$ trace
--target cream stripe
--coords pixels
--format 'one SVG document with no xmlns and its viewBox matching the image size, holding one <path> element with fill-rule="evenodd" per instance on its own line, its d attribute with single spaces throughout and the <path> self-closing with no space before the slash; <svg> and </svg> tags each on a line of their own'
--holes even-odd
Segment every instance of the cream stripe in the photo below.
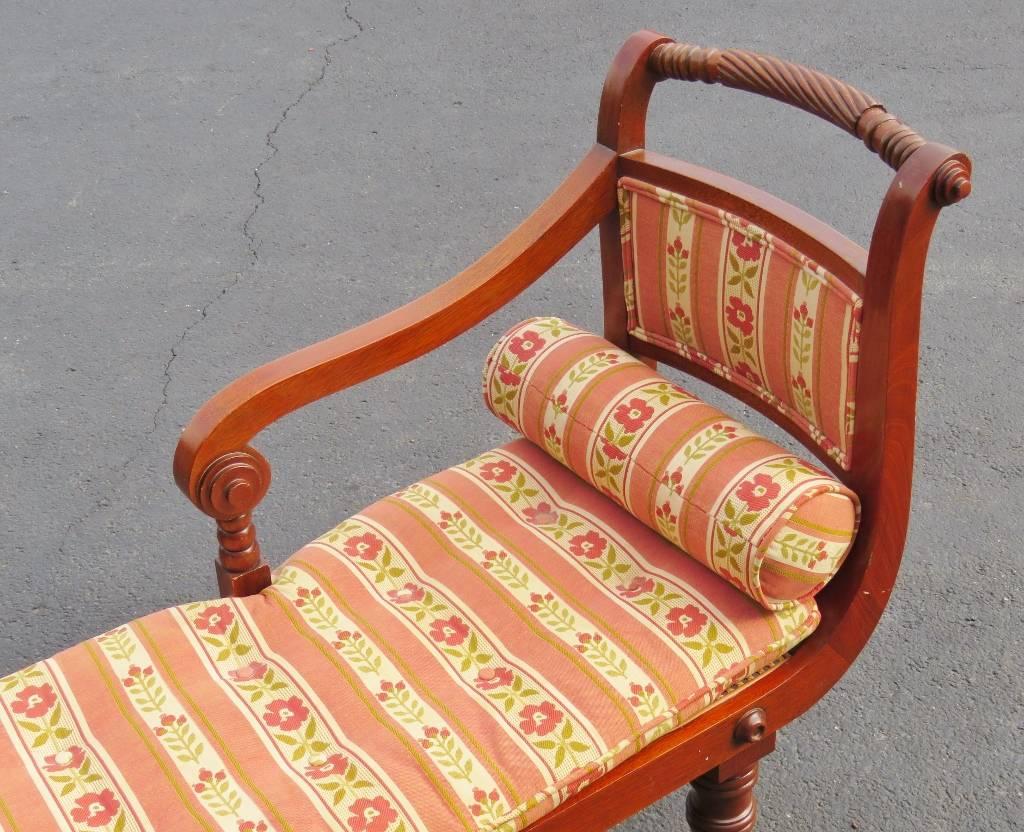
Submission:
<svg viewBox="0 0 1024 832">
<path fill-rule="evenodd" d="M 8 714 L 6 703 L 0 699 L 0 723 L 10 738 L 12 747 L 22 761 L 23 768 L 35 785 L 43 802 L 50 811 L 51 816 L 60 824 L 66 823 L 71 826 L 70 818 L 66 815 L 50 789 L 48 782 L 39 771 L 35 761 L 26 747 L 14 721 L 14 717 Z"/>
<path fill-rule="evenodd" d="M 741 634 L 734 631 L 728 617 L 703 594 L 697 588 L 682 584 L 677 577 L 649 563 L 636 548 L 629 544 L 594 515 L 575 505 L 570 505 L 555 496 L 555 490 L 543 476 L 520 458 L 505 451 L 494 451 L 493 454 L 505 457 L 530 473 L 538 484 L 545 490 L 550 501 L 560 506 L 563 511 L 585 518 L 593 526 L 599 529 L 623 552 L 629 555 L 639 570 L 646 575 L 656 576 L 684 596 L 692 599 L 715 619 L 715 625 L 728 634 L 731 640 L 744 654 L 749 653 L 749 646 Z M 679 652 L 679 642 L 663 632 L 658 624 L 647 622 L 660 629 L 653 630 L 675 652 Z M 576 563 L 577 569 L 607 591 L 607 586 L 584 565 Z M 705 678 L 703 668 L 695 665 L 697 678 Z M 631 606 L 623 608 L 633 611 Z"/>
<path fill-rule="evenodd" d="M 556 545 L 564 551 L 564 547 L 559 544 L 550 536 L 532 524 L 522 522 L 522 518 L 507 501 L 496 495 L 495 504 L 510 517 L 521 523 L 524 530 L 547 545 Z M 624 603 L 616 596 L 617 609 L 627 613 L 653 635 L 657 637 L 674 651 L 678 648 L 650 619 L 645 617 L 630 604 Z M 462 465 L 450 470 L 488 491 L 492 490 L 490 484 L 482 479 L 472 470 Z M 674 699 L 675 694 L 669 683 L 653 665 L 650 670 L 657 676 L 658 686 L 665 695 Z M 622 644 L 625 640 L 620 629 L 612 629 L 602 617 L 595 615 L 604 629 L 612 633 L 616 640 Z M 575 571 L 590 574 L 574 559 L 565 558 L 566 562 L 574 564 Z M 564 598 L 570 594 L 558 585 L 558 596 Z M 555 505 L 559 505 L 556 497 L 546 493 L 547 498 Z M 623 645 L 631 652 L 636 652 L 632 645 Z"/>
<path fill-rule="evenodd" d="M 710 552 L 714 551 L 714 536 L 719 524 L 718 519 L 722 514 L 725 503 L 733 497 L 735 490 L 741 481 L 752 475 L 767 462 L 771 462 L 783 458 L 784 453 L 774 457 L 757 459 L 740 469 L 723 486 L 718 493 L 717 498 L 708 514 L 710 519 L 705 540 L 705 549 Z M 756 539 L 753 528 L 749 532 L 743 531 L 744 546 L 744 574 L 733 576 L 742 581 L 756 600 L 763 600 L 758 576 L 752 571 L 756 560 L 756 548 L 751 541 Z M 765 519 L 761 516 L 754 527 L 760 527 Z M 778 502 L 785 503 L 785 499 Z"/>
<path fill-rule="evenodd" d="M 446 603 L 449 609 L 458 614 L 475 629 L 493 655 L 501 655 L 502 661 L 515 669 L 534 686 L 547 691 L 547 695 L 564 710 L 566 718 L 576 722 L 589 736 L 591 744 L 602 751 L 607 750 L 602 737 L 586 719 L 572 710 L 570 698 L 561 693 L 558 688 L 542 675 L 538 669 L 531 667 L 527 670 L 522 663 L 512 660 L 509 654 L 497 649 L 503 642 L 469 608 L 453 601 L 451 595 L 417 569 L 417 563 L 405 546 L 400 544 L 389 529 L 363 515 L 357 515 L 348 522 L 365 526 L 381 537 L 398 553 L 409 572 L 415 576 L 420 584 L 426 586 Z M 350 559 L 334 550 L 329 549 L 333 555 L 359 577 L 361 583 L 383 600 L 382 588 L 360 569 L 348 563 Z M 438 644 L 428 640 L 420 627 L 420 622 L 409 622 L 414 624 L 417 634 L 430 651 L 439 658 L 442 666 L 449 667 L 452 658 L 445 653 Z M 506 722 L 510 719 L 494 701 L 487 702 L 489 709 L 499 713 Z M 456 678 L 461 686 L 469 690 L 473 682 L 460 673 Z M 541 754 L 542 766 L 556 776 L 560 776 Z M 566 769 L 567 759 L 558 769 Z"/>
<path fill-rule="evenodd" d="M 723 415 L 717 418 L 709 419 L 712 425 L 720 423 L 727 427 L 735 429 L 735 437 L 731 439 L 726 438 L 720 443 L 706 448 L 702 445 L 713 437 L 706 436 L 708 428 L 706 423 L 697 434 L 690 438 L 664 466 L 663 470 L 671 474 L 679 470 L 681 478 L 681 484 L 684 488 L 690 485 L 698 473 L 709 461 L 709 457 L 732 442 L 759 437 L 740 423 Z M 686 498 L 672 491 L 670 487 L 662 485 L 663 489 L 672 495 L 670 502 L 676 501 L 687 502 Z"/>
<path fill-rule="evenodd" d="M 335 718 L 333 712 L 320 698 L 314 689 L 284 655 L 272 650 L 245 605 L 234 599 L 232 604 L 240 620 L 244 622 L 250 638 L 263 656 L 268 658 L 284 670 L 310 706 L 318 715 L 330 734 L 339 739 L 343 749 L 358 759 L 364 768 L 372 773 L 391 798 L 400 804 L 408 817 L 417 825 L 425 827 L 414 806 L 399 788 L 396 782 L 377 763 L 372 754 L 355 743 Z"/>
<path fill-rule="evenodd" d="M 209 832 L 214 832 L 213 828 L 203 812 L 195 803 L 184 781 L 175 775 L 165 755 L 159 750 L 157 741 L 137 721 L 132 719 L 128 709 L 120 697 L 119 680 L 113 678 L 110 668 L 105 666 L 94 643 L 86 642 L 85 649 L 97 672 L 100 676 L 113 704 L 122 718 L 136 734 L 141 745 L 145 747 L 163 774 L 172 790 L 179 798 L 185 811 L 192 816 L 198 825 Z"/>
<path fill-rule="evenodd" d="M 107 642 L 100 642 L 100 648 L 116 677 L 123 679 L 134 678 L 137 682 L 130 688 L 126 688 L 125 693 L 137 717 L 151 731 L 162 729 L 161 744 L 185 782 L 194 789 L 201 781 L 198 773 L 204 768 L 214 773 L 224 771 L 225 792 L 208 785 L 196 800 L 206 811 L 221 829 L 237 832 L 238 821 L 244 820 L 263 821 L 269 825 L 270 821 L 252 797 L 230 772 L 230 766 L 214 751 L 211 740 L 189 716 L 187 709 L 172 691 L 168 681 L 156 672 L 155 662 L 129 625 L 126 635 L 134 647 L 131 658 L 119 650 L 111 650 Z M 184 716 L 188 722 L 181 726 L 175 724 L 172 730 L 162 726 L 161 719 L 163 715 Z M 186 731 L 194 732 L 202 740 L 201 751 L 196 752 L 196 745 L 186 745 Z M 177 738 L 182 750 L 174 750 L 166 746 L 175 739 L 162 739 L 170 734 Z M 215 804 L 209 799 L 203 799 L 206 793 L 218 794 L 222 800 Z M 144 672 L 133 676 L 130 672 L 133 666 Z M 146 668 L 155 671 L 150 678 L 144 675 Z M 154 679 L 153 687 L 146 684 L 145 678 Z M 225 813 L 214 811 L 219 806 Z"/>
<path fill-rule="evenodd" d="M 541 394 L 542 402 L 539 408 L 538 434 L 543 436 L 543 432 L 548 425 L 554 426 L 556 437 L 561 437 L 560 461 L 567 464 L 567 449 L 572 437 L 574 428 L 578 421 L 575 415 L 596 388 L 600 381 L 642 365 L 628 354 L 618 349 L 614 349 L 615 360 L 603 359 L 587 361 L 587 357 L 596 358 L 591 347 L 551 373 L 552 382 L 544 389 L 533 385 L 534 390 Z M 548 414 L 556 410 L 554 404 L 558 394 L 553 391 L 563 384 L 566 397 L 565 411 L 556 411 L 553 419 L 547 420 Z M 579 374 L 590 373 L 581 382 L 578 374 L 575 381 L 570 381 L 569 376 L 574 372 Z M 551 449 L 545 436 L 545 445 Z"/>
<path fill-rule="evenodd" d="M 731 439 L 725 431 L 715 431 L 715 425 L 732 428 L 737 439 L 745 429 L 739 424 L 718 413 L 687 426 L 688 433 L 681 433 L 663 454 L 649 474 L 651 482 L 645 506 L 649 516 L 655 516 L 658 505 L 667 501 L 671 506 L 673 502 L 682 503 L 683 497 L 676 493 L 670 484 L 671 478 L 677 471 L 680 475 L 680 486 L 691 479 L 691 468 L 699 469 L 709 455 Z M 669 540 L 682 549 L 678 524 L 663 524 L 658 520 L 662 535 L 670 535 Z M 661 476 L 656 477 L 653 472 L 661 472 Z M 677 461 L 681 456 L 683 460 L 681 465 Z"/>
<path fill-rule="evenodd" d="M 325 799 L 290 764 L 281 750 L 273 742 L 268 735 L 266 727 L 257 717 L 250 703 L 244 700 L 238 692 L 224 680 L 212 658 L 180 608 L 172 609 L 174 619 L 192 645 L 201 662 L 207 665 L 210 679 L 223 690 L 229 700 L 235 701 L 237 711 L 252 727 L 257 739 L 264 747 L 272 758 L 278 758 L 284 763 L 278 766 L 279 772 L 293 781 L 300 790 L 305 793 L 311 805 L 326 823 L 331 824 L 341 820 L 326 803 Z"/>
<path fill-rule="evenodd" d="M 555 774 L 544 757 L 525 741 L 509 723 L 499 707 L 471 684 L 467 685 L 461 674 L 445 659 L 437 661 L 437 667 L 441 669 L 463 690 L 478 701 L 485 709 L 498 713 L 502 718 L 495 723 L 504 728 L 507 737 L 518 746 L 525 755 L 530 758 L 539 770 Z M 428 652 L 434 653 L 437 647 L 416 624 L 408 619 L 401 611 L 393 609 L 391 604 L 382 604 L 381 608 L 391 610 L 394 618 L 425 647 Z M 347 560 L 336 549 L 320 539 L 307 545 L 325 552 L 340 563 L 345 564 Z M 349 570 L 369 592 L 384 600 L 368 576 L 364 577 L 355 567 Z M 390 536 L 381 531 L 381 527 L 371 524 L 365 517 L 359 517 L 360 521 L 377 533 L 395 548 Z M 443 597 L 447 598 L 432 585 L 426 584 L 411 567 L 410 571 L 418 581 Z M 508 661 L 509 666 L 518 667 L 514 662 Z"/>
<path fill-rule="evenodd" d="M 331 655 L 348 668 L 349 673 L 358 683 L 345 679 L 351 685 L 360 684 L 369 697 L 375 700 L 380 691 L 372 691 L 363 676 L 372 676 L 381 682 L 406 685 L 410 682 L 394 665 L 378 644 L 376 651 L 367 646 L 366 650 L 374 652 L 360 654 L 367 669 L 359 668 L 342 650 L 332 647 L 330 638 L 304 614 L 313 602 L 307 599 L 298 614 L 305 618 L 310 635 L 329 647 Z M 458 746 L 459 758 L 458 776 L 453 776 L 451 769 L 454 764 L 432 755 L 436 768 L 445 773 L 445 785 L 459 796 L 464 805 L 452 806 L 455 814 L 465 813 L 465 807 L 474 803 L 473 788 L 480 787 L 489 792 L 500 787 L 497 782 L 456 731 L 451 734 Z M 423 738 L 413 735 L 411 728 L 446 727 L 451 724 L 410 688 L 410 698 L 404 702 L 400 712 L 382 705 L 379 710 L 387 713 L 398 731 L 402 732 L 418 746 Z M 293 602 L 300 597 L 297 592 L 300 587 L 310 590 L 317 589 L 326 592 L 314 576 L 303 569 L 292 567 L 290 575 L 287 566 L 274 588 L 286 602 Z M 361 627 L 324 595 L 329 605 L 331 638 L 338 631 L 361 631 Z M 367 661 L 371 655 L 374 663 L 370 665 Z M 443 800 L 448 796 L 441 794 Z"/>
<path fill-rule="evenodd" d="M 814 319 L 811 331 L 800 338 L 800 354 L 790 356 L 796 363 L 796 372 L 803 377 L 808 392 L 806 401 L 799 395 L 797 410 L 813 425 L 819 425 L 819 418 L 816 407 L 816 396 L 814 371 L 814 357 L 817 352 L 818 328 L 821 324 L 818 305 L 823 278 L 804 267 L 797 278 L 791 314 L 803 304 L 807 306 L 809 316 Z M 795 332 L 789 347 L 791 354 L 795 349 L 796 339 Z M 809 345 L 810 355 L 806 356 L 802 353 Z M 807 326 L 801 322 L 804 334 Z"/>
<path fill-rule="evenodd" d="M 520 578 L 515 585 L 506 581 L 499 581 L 505 589 L 525 609 L 530 609 L 533 594 L 553 594 L 559 602 L 572 611 L 573 620 L 562 617 L 555 626 L 550 619 L 535 614 L 530 618 L 542 624 L 549 633 L 569 647 L 575 660 L 579 642 L 575 636 L 588 631 L 601 632 L 603 638 L 610 643 L 618 641 L 617 637 L 588 616 L 588 612 L 560 591 L 548 583 L 522 558 L 516 558 L 521 567 Z M 654 683 L 654 679 L 647 675 L 627 654 L 622 659 L 628 671 L 613 677 L 592 662 L 588 662 L 595 672 L 606 679 L 625 701 L 631 696 L 629 682 Z M 445 510 L 452 514 L 470 509 L 456 503 L 440 490 L 440 486 L 430 486 L 420 482 L 414 492 L 432 496 L 437 502 L 430 506 L 430 497 L 426 503 L 413 503 L 424 513 L 430 511 L 435 523 L 438 512 Z M 498 540 L 475 523 L 475 530 L 480 536 L 480 543 L 471 547 L 459 544 L 459 548 L 480 567 L 484 568 L 486 551 L 505 551 L 516 548 L 506 541 Z M 637 713 L 638 719 L 642 722 L 645 717 Z"/>
<path fill-rule="evenodd" d="M 765 250 L 760 269 L 757 277 L 754 334 L 755 342 L 755 349 L 758 365 L 755 369 L 762 381 L 762 385 L 756 385 L 758 389 L 763 389 L 767 382 L 767 364 L 765 352 L 766 336 L 770 334 L 774 335 L 776 328 L 765 321 L 765 317 L 767 313 L 767 291 L 769 287 L 769 271 L 774 253 L 774 247 L 766 240 L 764 246 Z"/>
<path fill-rule="evenodd" d="M 694 238 L 697 217 L 683 198 L 679 198 L 674 207 L 669 206 L 668 217 L 668 227 L 666 237 L 674 247 L 674 240 L 679 237 L 682 248 L 688 252 L 688 256 L 683 260 L 684 265 L 676 272 L 675 286 L 669 287 L 668 265 L 666 260 L 665 272 L 667 304 L 664 314 L 668 317 L 666 330 L 672 333 L 678 342 L 692 347 L 693 338 L 684 338 L 684 324 L 673 325 L 671 314 L 676 304 L 682 309 L 686 320 L 690 322 L 692 337 L 694 329 L 694 300 L 693 264 L 699 253 Z M 679 224 L 676 212 L 689 217 L 688 221 Z M 662 259 L 670 257 L 665 249 L 658 253 Z"/>
<path fill-rule="evenodd" d="M 610 424 L 613 411 L 633 397 L 642 398 L 639 394 L 645 389 L 661 383 L 654 379 L 647 378 L 616 392 L 615 397 L 609 400 L 599 413 L 590 432 L 586 449 L 587 479 L 592 481 L 598 479 L 593 475 L 597 469 L 595 456 L 606 427 Z M 618 474 L 607 473 L 609 481 L 614 481 L 619 490 L 619 502 L 628 508 L 627 499 L 626 477 L 635 460 L 636 454 L 631 451 L 639 440 L 635 437 L 642 437 L 648 430 L 653 429 L 653 424 L 661 418 L 656 410 L 650 422 L 644 424 L 634 436 L 634 440 Z M 698 400 L 687 393 L 687 404 L 696 404 Z M 671 410 L 671 406 L 666 406 L 666 412 Z M 670 385 L 674 393 L 678 392 Z"/>
<path fill-rule="evenodd" d="M 71 687 L 55 659 L 48 659 L 43 663 L 49 671 L 62 703 L 72 715 L 76 727 L 83 741 L 95 755 L 96 759 L 103 767 L 109 779 L 118 790 L 118 796 L 123 799 L 122 806 L 127 817 L 131 817 L 134 823 L 125 823 L 125 829 L 136 828 L 142 830 L 153 828 L 137 796 L 121 774 L 120 770 L 107 750 L 96 738 L 75 698 L 67 693 Z"/>
<path fill-rule="evenodd" d="M 533 385 L 532 381 L 544 359 L 557 348 L 580 339 L 592 337 L 589 333 L 579 330 L 573 329 L 567 334 L 557 338 L 549 336 L 545 344 L 536 354 L 526 361 L 526 367 L 521 378 L 520 389 L 516 411 L 516 422 L 521 432 L 526 433 L 526 427 L 524 423 L 525 409 L 523 405 L 523 397 L 528 389 Z M 507 338 L 502 354 L 508 354 L 513 356 L 513 360 L 517 362 L 521 360 L 508 350 L 511 338 Z M 517 331 L 517 336 L 531 327 L 526 327 Z"/>
<path fill-rule="evenodd" d="M 631 206 L 631 243 L 632 251 L 631 272 L 633 284 L 633 305 L 634 327 L 644 328 L 639 318 L 638 303 L 639 283 L 638 262 L 638 222 L 637 222 L 639 206 L 637 193 L 630 192 Z"/>
<path fill-rule="evenodd" d="M 629 497 L 632 489 L 632 481 L 635 471 L 640 470 L 654 480 L 656 472 L 652 472 L 635 463 L 643 456 L 643 449 L 646 444 L 655 433 L 660 423 L 686 409 L 692 406 L 705 404 L 695 397 L 690 397 L 686 400 L 671 402 L 667 405 L 662 406 L 658 404 L 652 405 L 656 410 L 654 417 L 642 429 L 631 448 L 625 464 L 625 473 L 622 489 L 623 503 L 629 512 L 635 516 L 639 513 L 639 509 L 635 510 Z M 658 413 L 657 407 L 665 408 Z"/>
<path fill-rule="evenodd" d="M 753 526 L 742 532 L 745 543 L 745 553 L 744 576 L 740 576 L 755 598 L 765 603 L 788 603 L 768 600 L 762 592 L 759 577 L 753 571 L 760 555 L 761 535 L 785 515 L 808 489 L 821 487 L 822 483 L 832 485 L 832 481 L 815 475 L 795 484 L 780 482 L 780 495 L 764 514 L 760 514 Z M 724 485 L 710 513 L 713 522 L 709 525 L 705 544 L 710 552 L 714 549 L 713 536 L 725 503 L 732 497 L 741 480 L 759 473 L 767 474 L 775 482 L 777 477 L 784 477 L 784 470 L 779 470 L 773 473 L 768 466 L 772 463 L 793 458 L 785 452 L 768 457 L 761 458 L 744 467 Z"/>
<path fill-rule="evenodd" d="M 530 665 L 530 675 L 534 681 L 541 679 L 545 688 L 549 691 L 557 691 L 555 698 L 564 708 L 567 720 L 571 719 L 583 728 L 594 748 L 604 753 L 607 749 L 602 735 L 595 725 L 581 712 L 573 708 L 571 697 L 562 692 L 558 686 L 546 675 L 542 675 L 539 669 Z M 451 596 L 446 594 L 452 608 L 462 615 L 481 634 L 488 643 L 488 648 L 497 654 L 499 645 L 505 647 L 504 643 L 498 635 L 489 628 L 473 609 L 451 602 Z M 410 568 L 412 561 L 411 554 L 403 547 L 403 557 Z M 412 513 L 411 507 L 402 506 L 407 512 Z M 629 718 L 623 714 L 624 720 Z M 440 536 L 433 530 L 435 536 Z M 544 637 L 538 631 L 537 635 Z"/>
</svg>

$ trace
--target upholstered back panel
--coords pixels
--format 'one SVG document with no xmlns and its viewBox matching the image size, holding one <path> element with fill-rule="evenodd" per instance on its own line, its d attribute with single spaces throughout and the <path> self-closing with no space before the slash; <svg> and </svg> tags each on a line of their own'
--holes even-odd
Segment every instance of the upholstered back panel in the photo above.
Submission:
<svg viewBox="0 0 1024 832">
<path fill-rule="evenodd" d="M 714 206 L 626 177 L 619 182 L 620 221 L 629 333 L 634 337 L 672 351 L 711 370 L 777 406 L 843 467 L 849 469 L 854 422 L 854 396 L 862 300 L 847 285 L 780 239 Z"/>
</svg>

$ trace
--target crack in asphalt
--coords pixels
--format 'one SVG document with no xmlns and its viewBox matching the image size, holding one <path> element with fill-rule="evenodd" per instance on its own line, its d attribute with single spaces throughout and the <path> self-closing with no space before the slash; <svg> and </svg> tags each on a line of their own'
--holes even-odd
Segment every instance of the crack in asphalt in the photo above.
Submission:
<svg viewBox="0 0 1024 832">
<path fill-rule="evenodd" d="M 280 149 L 274 140 L 278 131 L 287 120 L 292 110 L 301 104 L 307 95 L 322 83 L 332 62 L 331 50 L 340 45 L 351 42 L 364 32 L 364 25 L 350 13 L 351 0 L 342 8 L 346 19 L 357 27 L 357 31 L 350 35 L 337 37 L 325 46 L 320 72 L 292 102 L 285 107 L 276 123 L 265 136 L 265 146 L 270 150 L 254 170 L 255 183 L 253 208 L 243 224 L 242 231 L 249 245 L 250 266 L 255 266 L 259 261 L 259 250 L 262 244 L 262 240 L 257 241 L 251 227 L 260 209 L 265 203 L 261 170 L 267 164 L 279 153 Z"/>
<path fill-rule="evenodd" d="M 171 368 L 179 355 L 180 348 L 190 335 L 208 316 L 211 308 L 239 284 L 245 271 L 259 264 L 259 250 L 263 241 L 257 241 L 251 227 L 265 201 L 261 171 L 281 150 L 274 140 L 280 128 L 288 119 L 292 111 L 301 104 L 308 94 L 322 83 L 332 62 L 332 49 L 355 40 L 366 30 L 364 24 L 351 14 L 352 0 L 348 0 L 342 10 L 346 22 L 353 24 L 357 28 L 354 33 L 336 38 L 325 45 L 319 73 L 283 110 L 279 118 L 265 136 L 264 144 L 270 150 L 254 169 L 255 186 L 253 192 L 254 206 L 242 225 L 242 234 L 246 238 L 248 253 L 248 264 L 199 308 L 198 316 L 182 330 L 171 347 L 162 369 L 161 399 L 152 415 L 152 423 L 143 436 L 145 440 L 159 430 L 160 418 L 169 404 L 169 387 L 172 381 Z M 72 532 L 109 504 L 109 497 L 104 497 L 95 501 L 85 513 L 67 524 L 58 547 L 58 554 L 67 557 L 66 546 Z M 143 453 L 144 445 L 118 468 L 118 475 L 122 482 L 127 478 L 128 470 Z"/>
</svg>

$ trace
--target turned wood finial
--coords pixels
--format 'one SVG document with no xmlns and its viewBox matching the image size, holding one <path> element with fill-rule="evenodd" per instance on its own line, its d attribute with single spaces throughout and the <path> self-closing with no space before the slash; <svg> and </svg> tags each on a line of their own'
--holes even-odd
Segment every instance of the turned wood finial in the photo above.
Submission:
<svg viewBox="0 0 1024 832">
<path fill-rule="evenodd" d="M 953 204 L 967 197 L 971 192 L 972 187 L 969 170 L 963 161 L 956 159 L 950 159 L 941 165 L 936 175 L 933 194 L 936 202 L 941 205 L 946 206 Z"/>
<path fill-rule="evenodd" d="M 270 485 L 270 466 L 264 457 L 250 447 L 242 451 L 228 452 L 213 460 L 203 472 L 196 485 L 195 502 L 203 512 L 216 520 L 219 551 L 217 566 L 218 580 L 223 595 L 250 595 L 270 584 L 269 567 L 263 563 L 251 513 L 265 495 Z"/>
<path fill-rule="evenodd" d="M 753 743 L 761 740 L 767 735 L 767 718 L 764 710 L 760 708 L 754 708 L 743 715 L 738 722 L 734 731 L 734 738 L 740 743 Z"/>
</svg>

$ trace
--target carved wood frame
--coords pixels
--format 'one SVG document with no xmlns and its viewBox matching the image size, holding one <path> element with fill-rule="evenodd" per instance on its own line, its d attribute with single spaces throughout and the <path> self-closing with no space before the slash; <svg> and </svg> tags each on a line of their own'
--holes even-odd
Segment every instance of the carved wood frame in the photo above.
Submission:
<svg viewBox="0 0 1024 832">
<path fill-rule="evenodd" d="M 248 444 L 266 426 L 298 408 L 424 355 L 481 321 L 528 287 L 598 224 L 600 228 L 606 337 L 646 360 L 671 364 L 723 389 L 799 437 L 799 427 L 754 395 L 677 355 L 629 337 L 626 327 L 616 194 L 617 178 L 628 175 L 710 202 L 783 237 L 846 282 L 864 297 L 853 466 L 846 472 L 821 452 L 818 458 L 861 496 L 862 526 L 847 564 L 818 598 L 824 619 L 816 632 L 782 664 L 643 750 L 530 826 L 531 832 L 606 828 L 683 785 L 700 778 L 689 810 L 694 827 L 741 831 L 752 829 L 756 813 L 751 795 L 758 759 L 773 749 L 775 732 L 817 702 L 840 678 L 865 645 L 889 599 L 901 560 L 910 507 L 921 294 L 928 243 L 941 208 L 970 194 L 970 160 L 961 152 L 927 141 L 890 114 L 878 102 L 835 78 L 776 58 L 738 50 L 702 49 L 644 30 L 630 37 L 615 57 L 602 92 L 596 143 L 566 180 L 508 237 L 454 278 L 411 303 L 366 324 L 269 363 L 236 380 L 204 405 L 183 433 L 174 458 L 175 481 L 194 504 L 217 521 L 220 545 L 217 571 L 221 594 L 241 596 L 260 591 L 271 580 L 256 540 L 251 514 L 270 486 L 270 464 Z M 655 84 L 668 78 L 715 83 L 771 97 L 818 115 L 860 138 L 897 171 L 880 207 L 868 251 L 807 214 L 765 193 L 710 170 L 666 158 L 644 149 L 646 111 Z"/>
</svg>

